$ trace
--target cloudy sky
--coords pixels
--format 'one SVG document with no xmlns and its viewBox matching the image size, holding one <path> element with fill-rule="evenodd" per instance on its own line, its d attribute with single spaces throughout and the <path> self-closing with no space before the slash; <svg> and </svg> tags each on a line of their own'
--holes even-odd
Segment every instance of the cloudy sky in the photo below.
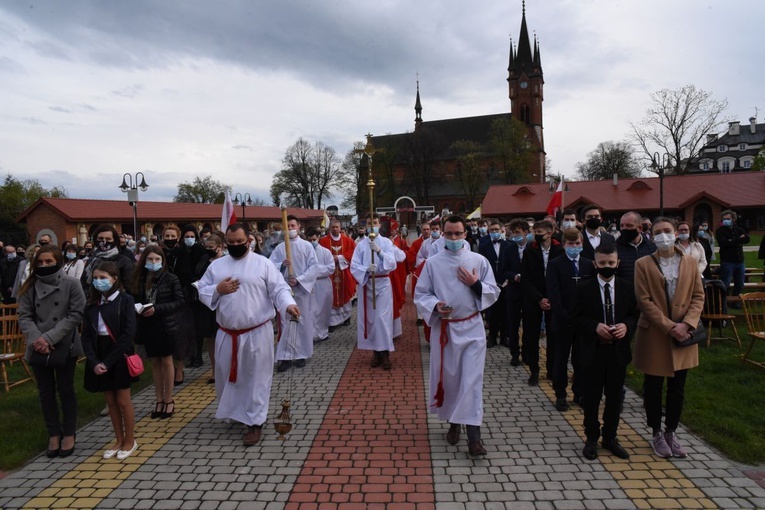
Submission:
<svg viewBox="0 0 765 510">
<path fill-rule="evenodd" d="M 141 200 L 170 200 L 181 182 L 210 175 L 241 192 L 268 199 L 268 189 L 286 148 L 300 137 L 332 145 L 341 156 L 368 132 L 378 135 L 413 130 L 415 85 L 419 73 L 424 121 L 508 112 L 506 72 L 510 37 L 517 43 L 521 18 L 521 0 L 381 0 L 376 2 L 356 0 L 134 0 L 130 1 L 30 0 L 0 2 L 0 173 L 37 179 L 47 187 L 63 185 L 72 197 L 123 199 L 118 187 L 125 172 L 143 171 L 151 187 Z M 629 121 L 642 119 L 652 91 L 692 84 L 730 102 L 728 114 L 746 123 L 759 106 L 758 122 L 765 116 L 762 21 L 765 17 L 765 3 L 760 0 L 528 0 L 526 9 L 528 27 L 539 36 L 545 81 L 544 122 L 546 147 L 553 171 L 573 175 L 575 165 L 602 141 L 625 139 Z"/>
</svg>

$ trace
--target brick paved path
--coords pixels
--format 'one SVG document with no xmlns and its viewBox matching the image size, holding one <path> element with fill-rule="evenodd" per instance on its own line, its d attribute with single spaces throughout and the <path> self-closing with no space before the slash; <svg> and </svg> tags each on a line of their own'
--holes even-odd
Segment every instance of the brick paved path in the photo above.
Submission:
<svg viewBox="0 0 765 510">
<path fill-rule="evenodd" d="M 151 390 L 136 396 L 138 453 L 124 462 L 100 458 L 112 435 L 107 417 L 98 419 L 78 432 L 77 450 L 71 458 L 50 460 L 43 456 L 0 481 L 0 508 L 111 508 L 201 509 L 366 508 L 507 509 L 714 508 L 765 508 L 764 468 L 737 466 L 722 458 L 701 440 L 679 430 L 691 456 L 684 460 L 657 459 L 650 449 L 640 400 L 629 391 L 619 435 L 632 457 L 628 462 L 613 458 L 604 449 L 596 463 L 582 460 L 581 411 L 576 407 L 565 413 L 555 412 L 550 384 L 544 380 L 537 389 L 526 386 L 527 371 L 511 367 L 506 349 L 489 349 L 486 363 L 484 443 L 489 453 L 485 459 L 470 459 L 464 443 L 452 447 L 445 442 L 446 425 L 427 413 L 425 379 L 429 358 L 428 347 L 417 336 L 411 304 L 404 312 L 404 337 L 397 342 L 391 372 L 369 368 L 370 353 L 355 350 L 356 324 L 335 331 L 328 342 L 320 344 L 308 366 L 295 372 L 296 388 L 293 395 L 293 430 L 284 442 L 278 440 L 270 418 L 260 445 L 245 449 L 241 444 L 244 427 L 215 420 L 214 388 L 205 384 L 210 369 L 191 370 L 175 397 L 177 413 L 172 419 L 158 421 L 147 418 L 154 404 Z M 274 417 L 287 390 L 287 375 L 275 374 L 269 417 Z"/>
</svg>

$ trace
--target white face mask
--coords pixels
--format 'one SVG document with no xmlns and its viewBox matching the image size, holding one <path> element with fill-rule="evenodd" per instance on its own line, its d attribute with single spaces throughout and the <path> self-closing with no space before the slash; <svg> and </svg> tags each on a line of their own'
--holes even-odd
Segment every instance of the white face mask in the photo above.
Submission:
<svg viewBox="0 0 765 510">
<path fill-rule="evenodd" d="M 576 222 L 574 221 L 563 221 L 562 223 L 562 227 L 563 229 L 576 228 Z"/>
<path fill-rule="evenodd" d="M 296 238 L 298 236 L 298 232 L 299 231 L 290 229 L 289 232 L 289 237 L 292 239 Z"/>
<path fill-rule="evenodd" d="M 671 247 L 675 244 L 676 238 L 675 234 L 663 233 L 654 236 L 653 240 L 656 245 L 659 249 L 666 249 Z"/>
</svg>

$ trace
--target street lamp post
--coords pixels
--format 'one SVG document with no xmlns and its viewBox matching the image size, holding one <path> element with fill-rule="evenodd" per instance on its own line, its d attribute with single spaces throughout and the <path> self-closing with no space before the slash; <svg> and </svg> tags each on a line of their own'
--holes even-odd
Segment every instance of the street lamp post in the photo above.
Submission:
<svg viewBox="0 0 765 510">
<path fill-rule="evenodd" d="M 248 205 L 252 206 L 253 204 L 249 193 L 245 193 L 243 197 L 241 193 L 236 193 L 234 197 L 233 204 L 238 205 L 241 203 L 243 211 L 242 214 L 242 222 L 244 222 L 246 218 L 245 217 L 245 206 Z"/>
<path fill-rule="evenodd" d="M 133 235 L 138 239 L 137 214 L 138 190 L 146 191 L 149 187 L 142 172 L 136 172 L 135 177 L 128 173 L 124 173 L 122 183 L 119 187 L 123 193 L 127 193 L 127 198 L 129 203 L 133 208 L 133 219 L 134 231 Z M 137 181 L 140 175 L 140 183 Z"/>
<path fill-rule="evenodd" d="M 652 159 L 651 169 L 658 173 L 660 184 L 660 203 L 659 216 L 664 216 L 664 181 L 665 169 L 672 157 L 667 153 L 666 153 L 660 157 L 658 152 L 655 152 Z"/>
</svg>

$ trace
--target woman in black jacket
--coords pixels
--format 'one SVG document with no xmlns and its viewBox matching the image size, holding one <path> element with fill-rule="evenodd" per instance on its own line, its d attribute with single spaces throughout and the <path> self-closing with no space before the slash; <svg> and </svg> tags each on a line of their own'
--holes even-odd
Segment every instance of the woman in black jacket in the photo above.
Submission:
<svg viewBox="0 0 765 510">
<path fill-rule="evenodd" d="M 178 277 L 167 271 L 165 264 L 165 255 L 158 245 L 148 245 L 144 251 L 133 274 L 132 291 L 135 298 L 138 321 L 137 342 L 143 344 L 152 363 L 156 400 L 155 410 L 151 413 L 152 418 L 169 418 L 174 412 L 174 403 L 172 395 L 174 382 L 173 354 L 179 325 L 177 314 L 184 304 L 184 297 Z M 144 305 L 139 312 L 138 304 Z"/>
<path fill-rule="evenodd" d="M 134 266 L 133 260 L 119 253 L 119 235 L 114 227 L 110 225 L 100 225 L 94 232 L 93 237 L 96 243 L 96 247 L 89 258 L 81 277 L 81 282 L 84 290 L 87 294 L 91 285 L 93 269 L 106 260 L 116 264 L 120 273 L 120 281 L 126 282 L 130 281 Z"/>
<path fill-rule="evenodd" d="M 122 285 L 119 279 L 119 268 L 113 262 L 103 262 L 93 270 L 92 287 L 89 294 L 88 306 L 85 308 L 82 338 L 84 352 L 87 358 L 87 364 L 84 381 L 85 389 L 90 392 L 102 392 L 106 401 L 116 440 L 113 446 L 106 450 L 102 456 L 106 460 L 116 456 L 118 460 L 124 460 L 134 452 L 138 446 L 134 436 L 135 416 L 131 396 L 130 385 L 139 379 L 130 375 L 125 356 L 133 353 L 133 344 L 136 328 L 136 318 L 133 297 L 121 291 Z"/>
</svg>

